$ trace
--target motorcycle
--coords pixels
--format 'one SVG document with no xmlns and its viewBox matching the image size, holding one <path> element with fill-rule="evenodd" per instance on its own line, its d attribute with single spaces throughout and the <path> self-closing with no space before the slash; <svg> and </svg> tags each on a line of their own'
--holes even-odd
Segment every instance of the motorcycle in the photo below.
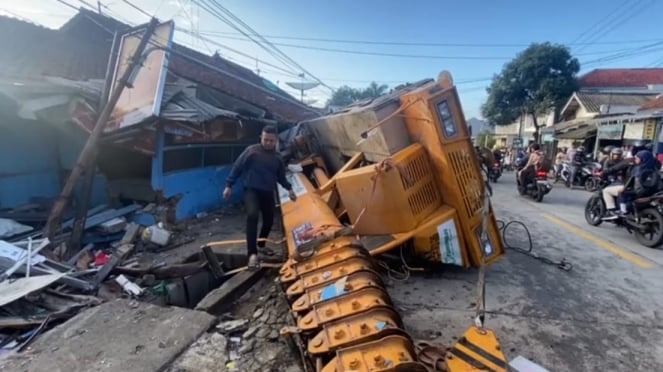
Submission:
<svg viewBox="0 0 663 372">
<path fill-rule="evenodd" d="M 520 195 L 527 195 L 533 198 L 537 202 L 542 202 L 544 195 L 548 194 L 552 190 L 552 186 L 548 179 L 547 171 L 541 169 L 536 171 L 534 177 L 529 177 L 526 180 L 526 185 L 523 187 L 521 187 L 520 177 L 517 177 L 517 185 Z"/>
<path fill-rule="evenodd" d="M 635 199 L 630 205 L 629 211 L 626 215 L 620 216 L 616 219 L 604 221 L 603 218 L 607 212 L 606 206 L 602 196 L 603 189 L 612 183 L 605 179 L 602 187 L 594 193 L 586 203 L 585 212 L 585 218 L 588 224 L 592 226 L 597 226 L 604 222 L 608 222 L 613 223 L 617 226 L 626 228 L 629 233 L 635 233 L 636 240 L 643 245 L 651 248 L 663 244 L 663 191 L 659 191 L 650 196 L 642 197 Z"/>
<path fill-rule="evenodd" d="M 499 162 L 495 162 L 489 172 L 489 176 L 490 180 L 494 183 L 496 183 L 502 172 L 501 169 L 501 163 Z"/>
<path fill-rule="evenodd" d="M 600 168 L 600 163 L 591 162 L 584 164 L 577 169 L 574 180 L 570 180 L 572 163 L 565 162 L 562 167 L 562 171 L 560 173 L 560 177 L 567 186 L 567 187 L 571 188 L 574 186 L 580 186 L 586 189 L 593 186 L 591 180 L 589 185 L 587 185 L 587 181 L 593 177 L 595 168 Z"/>
<path fill-rule="evenodd" d="M 599 164 L 593 168 L 591 177 L 586 180 L 584 186 L 586 191 L 593 192 L 603 187 L 608 180 L 605 179 L 600 176 L 603 167 Z"/>
</svg>

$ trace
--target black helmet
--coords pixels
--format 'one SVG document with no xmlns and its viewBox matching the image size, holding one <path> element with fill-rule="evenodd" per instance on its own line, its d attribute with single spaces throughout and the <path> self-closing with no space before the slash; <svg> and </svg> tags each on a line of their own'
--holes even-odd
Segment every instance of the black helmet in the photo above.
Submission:
<svg viewBox="0 0 663 372">
<path fill-rule="evenodd" d="M 615 147 L 613 145 L 613 148 L 610 153 L 611 155 L 615 155 L 622 156 L 623 154 L 623 150 L 621 148 Z"/>
<path fill-rule="evenodd" d="M 616 147 L 612 145 L 609 145 L 605 147 L 601 150 L 602 153 L 607 155 L 612 153 L 612 152 Z"/>
</svg>

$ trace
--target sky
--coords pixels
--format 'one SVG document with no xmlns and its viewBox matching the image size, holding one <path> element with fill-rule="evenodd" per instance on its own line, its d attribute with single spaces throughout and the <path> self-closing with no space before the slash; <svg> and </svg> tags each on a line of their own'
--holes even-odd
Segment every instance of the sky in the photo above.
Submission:
<svg viewBox="0 0 663 372">
<path fill-rule="evenodd" d="M 98 3 L 94 0 L 0 0 L 0 14 L 26 19 L 56 29 L 77 12 L 61 2 L 78 7 L 100 7 L 103 13 L 134 25 L 149 21 L 148 16 L 130 6 L 127 1 L 161 20 L 173 19 L 177 27 L 189 32 L 175 31 L 175 41 L 207 53 L 218 51 L 220 55 L 255 71 L 299 98 L 299 92 L 287 86 L 285 82 L 312 81 L 325 83 L 306 92 L 305 100 L 322 107 L 331 94 L 331 90 L 346 85 L 362 89 L 373 81 L 393 87 L 402 83 L 437 77 L 443 69 L 451 72 L 458 89 L 466 117 L 480 117 L 480 108 L 486 97 L 485 88 L 506 63 L 531 43 L 548 41 L 569 46 L 573 55 L 581 61 L 581 74 L 598 68 L 635 67 L 663 67 L 663 31 L 658 27 L 663 9 L 663 0 L 560 0 L 545 2 L 526 0 L 465 0 L 461 1 L 425 0 L 409 1 L 343 0 L 102 0 Z M 222 6 L 273 44 L 297 65 L 279 59 L 221 20 L 216 3 Z"/>
</svg>

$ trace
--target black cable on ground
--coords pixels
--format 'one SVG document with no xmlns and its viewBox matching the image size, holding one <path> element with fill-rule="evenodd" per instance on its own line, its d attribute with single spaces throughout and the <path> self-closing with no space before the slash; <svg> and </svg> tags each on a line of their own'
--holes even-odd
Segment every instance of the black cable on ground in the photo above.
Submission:
<svg viewBox="0 0 663 372">
<path fill-rule="evenodd" d="M 541 256 L 533 251 L 533 244 L 530 231 L 524 223 L 520 221 L 514 220 L 507 223 L 501 220 L 497 220 L 498 227 L 501 232 L 503 242 L 506 248 L 513 250 L 531 257 L 544 263 L 555 266 L 564 271 L 571 271 L 573 267 L 572 263 L 567 262 L 563 257 L 561 261 L 554 261 L 546 257 Z M 527 237 L 527 247 L 525 248 L 510 244 L 507 238 L 507 231 L 510 226 L 521 226 L 525 232 Z"/>
</svg>

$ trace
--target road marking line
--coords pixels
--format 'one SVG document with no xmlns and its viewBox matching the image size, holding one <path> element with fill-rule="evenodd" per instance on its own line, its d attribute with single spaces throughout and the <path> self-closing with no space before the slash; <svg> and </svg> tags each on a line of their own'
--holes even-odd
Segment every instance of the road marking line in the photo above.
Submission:
<svg viewBox="0 0 663 372">
<path fill-rule="evenodd" d="M 590 241 L 599 246 L 619 256 L 625 260 L 643 268 L 652 268 L 653 264 L 639 257 L 621 249 L 616 246 L 596 237 L 593 235 L 570 224 L 555 217 L 549 214 L 544 213 L 543 216 L 550 221 L 564 228 L 585 239 Z"/>
</svg>

